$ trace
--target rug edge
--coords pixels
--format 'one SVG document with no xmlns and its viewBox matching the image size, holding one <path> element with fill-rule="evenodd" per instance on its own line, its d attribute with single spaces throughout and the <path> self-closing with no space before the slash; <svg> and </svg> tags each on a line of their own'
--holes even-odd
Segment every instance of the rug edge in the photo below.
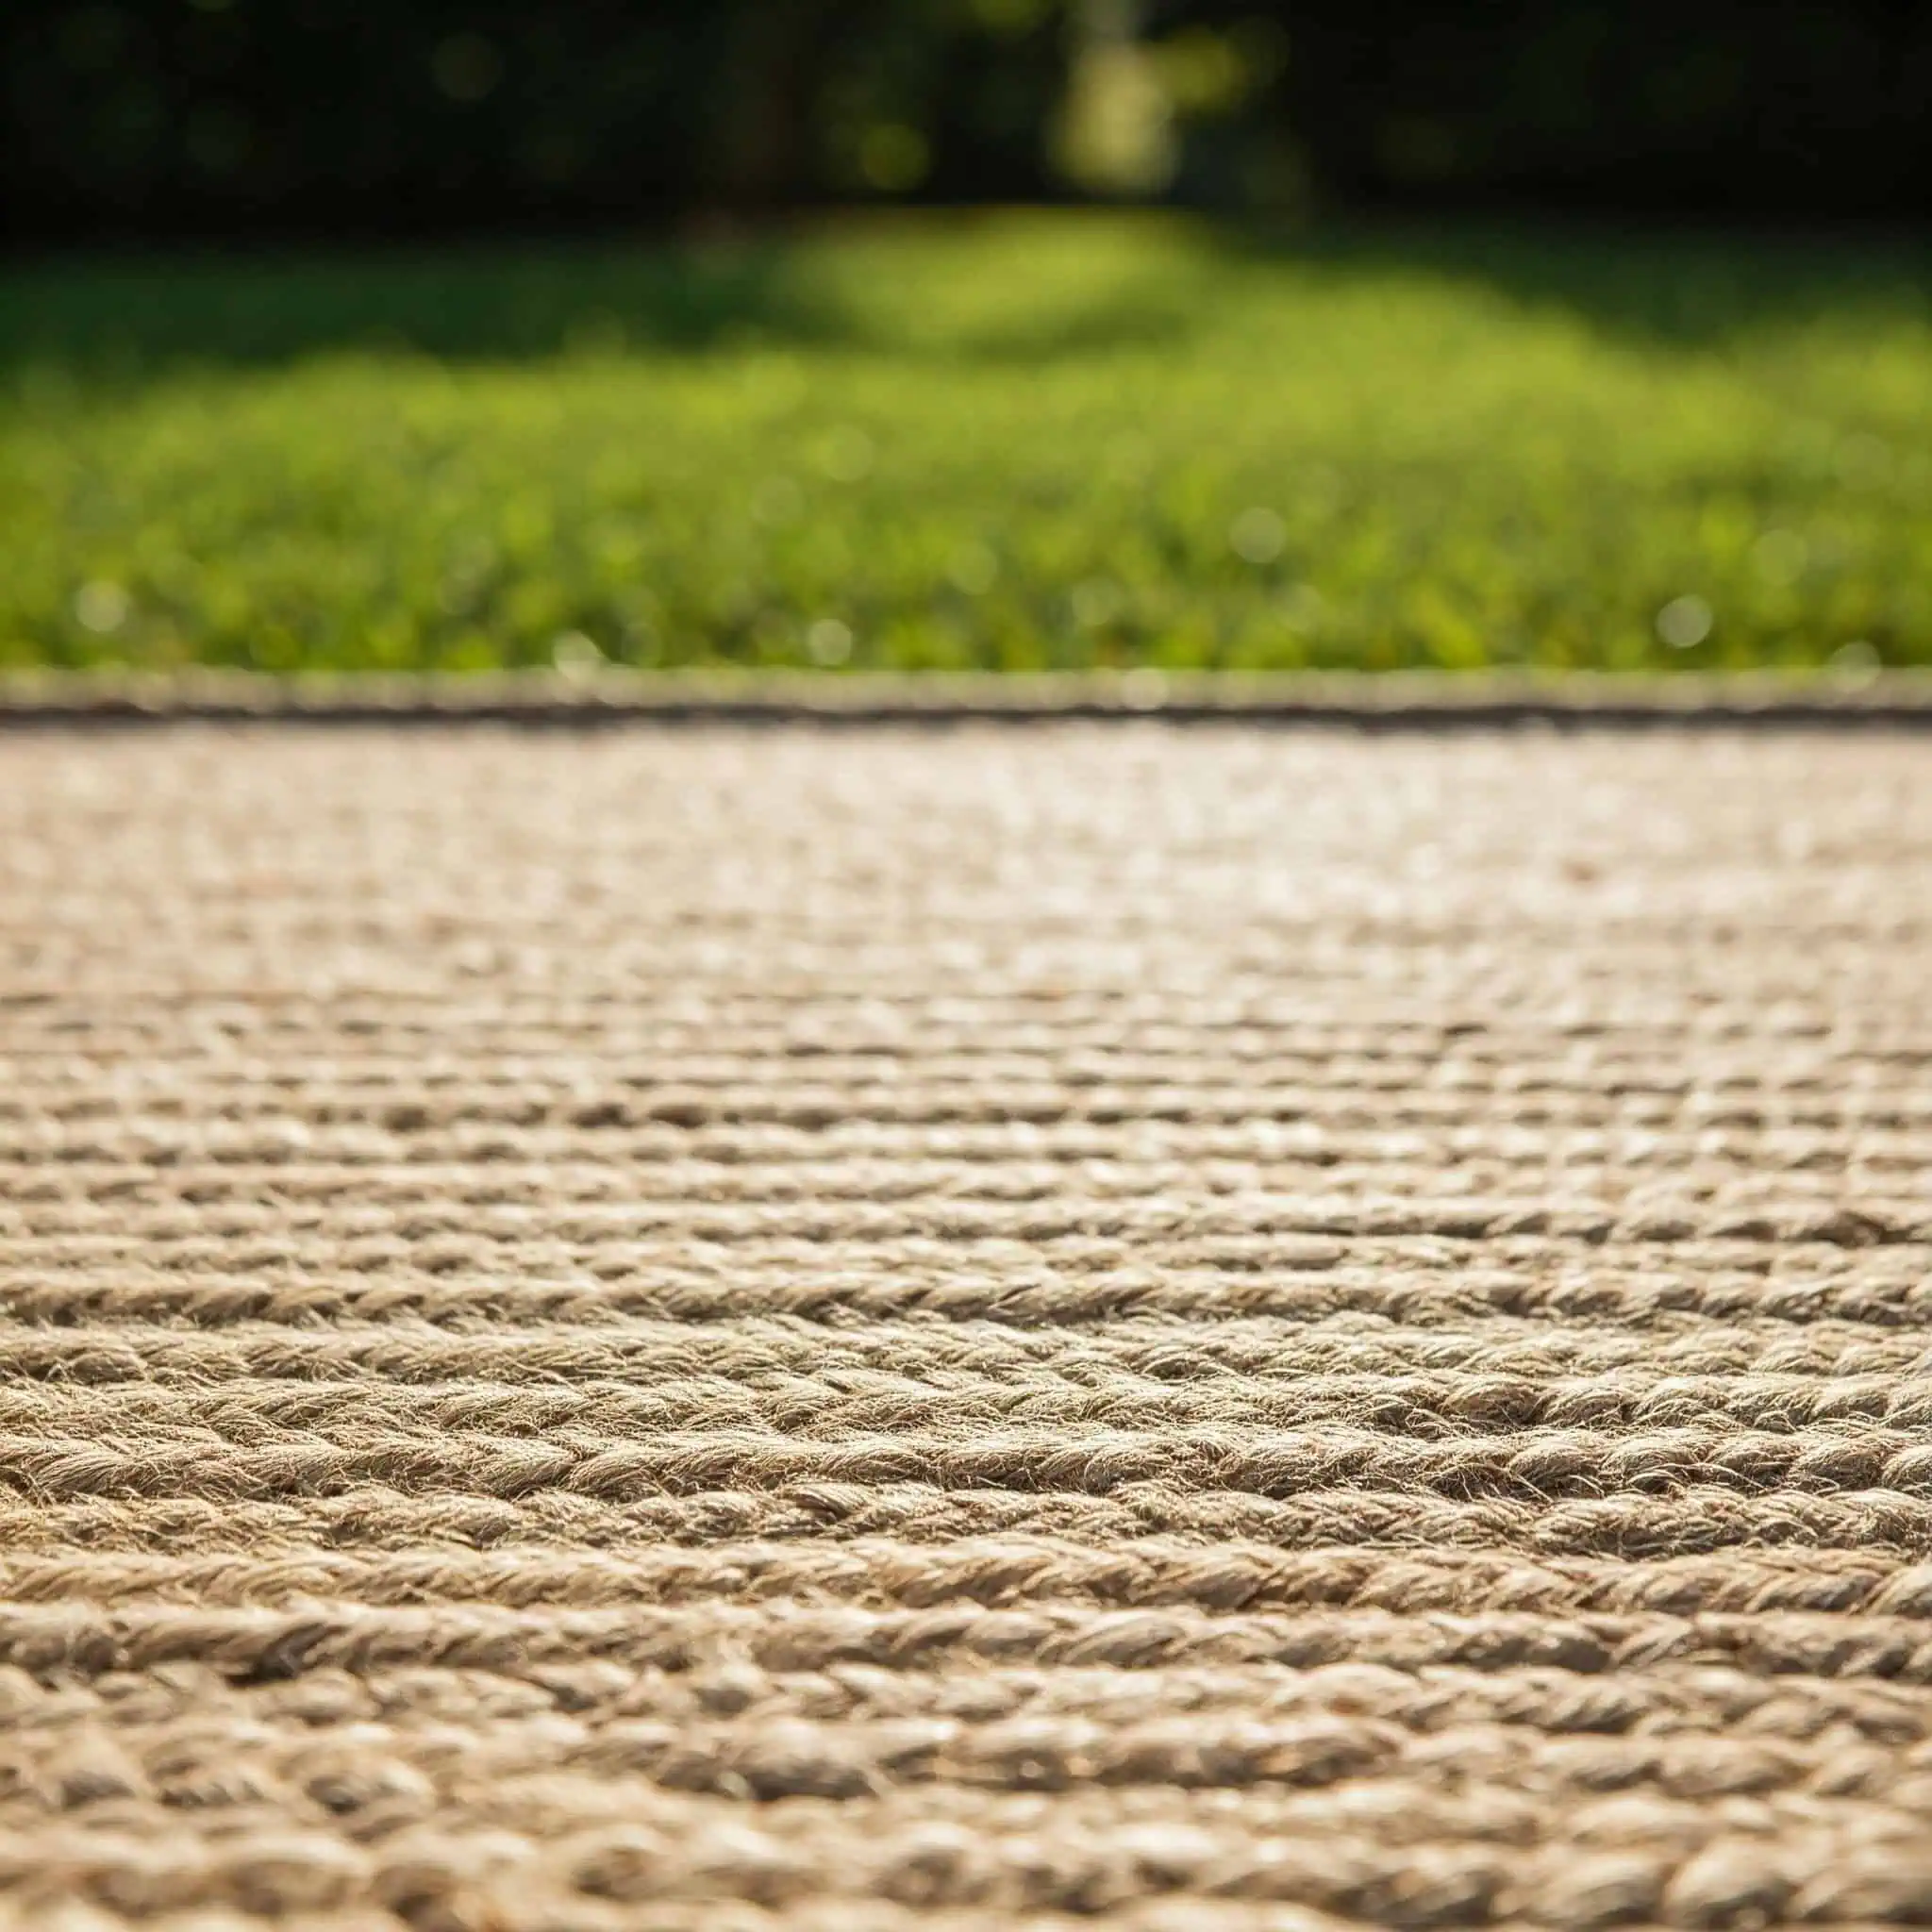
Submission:
<svg viewBox="0 0 1932 1932">
<path fill-rule="evenodd" d="M 621 722 L 921 723 L 1082 720 L 1321 723 L 1391 727 L 1517 723 L 1932 725 L 1932 671 L 1891 671 L 1852 680 L 1817 674 L 1174 673 L 1149 669 L 1079 674 L 836 674 L 772 671 L 636 672 L 614 669 L 586 676 L 550 672 L 277 675 L 224 670 L 0 673 L 0 726 L 193 722 L 611 724 Z"/>
</svg>

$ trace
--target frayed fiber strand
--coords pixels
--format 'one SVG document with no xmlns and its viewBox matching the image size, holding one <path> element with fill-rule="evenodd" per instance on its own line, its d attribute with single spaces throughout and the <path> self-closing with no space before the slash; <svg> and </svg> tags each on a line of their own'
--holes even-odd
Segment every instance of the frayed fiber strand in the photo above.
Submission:
<svg viewBox="0 0 1932 1932">
<path fill-rule="evenodd" d="M 693 723 L 577 733 L 491 722 L 173 722 L 118 732 L 46 716 L 0 739 L 0 1929 L 368 1932 L 1338 1931 L 1346 1925 L 1741 1928 L 1932 1924 L 1932 766 L 1909 730 L 1593 729 L 1585 708 L 1560 731 L 1487 726 L 1394 736 L 1243 722 Z"/>
</svg>

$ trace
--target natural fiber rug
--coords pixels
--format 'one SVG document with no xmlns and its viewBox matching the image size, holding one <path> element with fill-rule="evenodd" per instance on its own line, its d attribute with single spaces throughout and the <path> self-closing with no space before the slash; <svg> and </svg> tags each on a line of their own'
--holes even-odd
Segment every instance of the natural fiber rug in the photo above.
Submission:
<svg viewBox="0 0 1932 1932">
<path fill-rule="evenodd" d="M 477 726 L 42 731 L 0 745 L 0 1924 L 527 1927 L 1469 1924 L 1738 1926 L 1932 1919 L 1932 752 L 1884 731 L 1397 734 L 1130 725 L 521 731 Z"/>
</svg>

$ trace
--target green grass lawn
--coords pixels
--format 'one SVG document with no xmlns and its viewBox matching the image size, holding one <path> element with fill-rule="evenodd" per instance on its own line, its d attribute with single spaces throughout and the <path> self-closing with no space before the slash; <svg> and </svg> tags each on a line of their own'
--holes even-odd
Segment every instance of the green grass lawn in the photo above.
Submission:
<svg viewBox="0 0 1932 1932">
<path fill-rule="evenodd" d="M 0 280 L 0 666 L 196 662 L 272 668 L 475 668 L 579 660 L 924 667 L 1694 666 L 1932 662 L 1932 278 L 1904 247 L 1560 237 L 1486 231 L 1265 238 L 1170 219 L 1008 216 L 670 250 L 604 246 L 408 257 L 72 263 L 16 268 Z"/>
</svg>

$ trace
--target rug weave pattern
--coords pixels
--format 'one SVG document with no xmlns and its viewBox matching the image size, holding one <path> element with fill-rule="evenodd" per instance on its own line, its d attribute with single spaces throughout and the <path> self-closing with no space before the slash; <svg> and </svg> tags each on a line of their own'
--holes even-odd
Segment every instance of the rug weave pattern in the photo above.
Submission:
<svg viewBox="0 0 1932 1932">
<path fill-rule="evenodd" d="M 1932 801 L 1923 741 L 1882 734 L 1421 736 L 1050 725 L 953 730 L 49 732 L 0 743 L 0 1924 L 467 1928 L 1462 1925 L 1922 1924 L 1932 1918 Z"/>
</svg>

